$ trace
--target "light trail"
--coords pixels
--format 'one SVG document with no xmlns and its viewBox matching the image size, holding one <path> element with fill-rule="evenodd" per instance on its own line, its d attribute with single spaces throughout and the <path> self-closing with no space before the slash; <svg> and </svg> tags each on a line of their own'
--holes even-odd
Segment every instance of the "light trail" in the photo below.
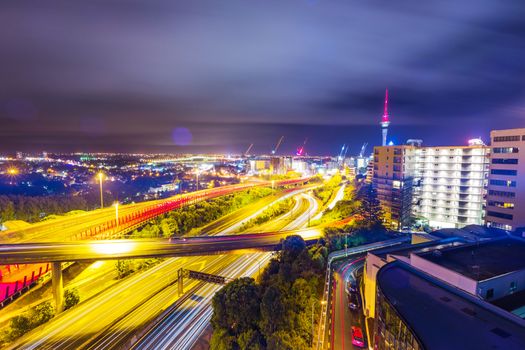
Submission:
<svg viewBox="0 0 525 350">
<path fill-rule="evenodd" d="M 165 318 L 137 342 L 133 348 L 142 350 L 147 349 L 190 349 L 200 337 L 207 326 L 212 314 L 211 300 L 213 296 L 222 286 L 213 285 L 209 285 L 199 290 L 199 295 L 204 295 L 203 299 L 196 305 L 190 305 L 189 300 L 182 309 L 176 308 L 169 317 Z M 264 267 L 271 257 L 271 253 L 258 253 L 256 258 L 254 255 L 244 255 L 238 258 L 223 270 L 220 274 L 233 277 L 252 276 L 256 274 L 259 270 L 261 265 Z M 308 201 L 308 207 L 304 212 L 294 219 L 294 221 L 286 226 L 287 229 L 300 228 L 307 224 L 309 217 L 318 210 L 318 204 L 316 200 L 309 195 L 301 194 L 300 198 Z"/>
</svg>

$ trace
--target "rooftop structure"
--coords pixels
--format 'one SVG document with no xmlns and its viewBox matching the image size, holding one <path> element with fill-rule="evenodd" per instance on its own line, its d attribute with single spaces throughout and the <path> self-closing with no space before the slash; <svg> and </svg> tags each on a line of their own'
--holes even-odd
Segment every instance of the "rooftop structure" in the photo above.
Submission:
<svg viewBox="0 0 525 350">
<path fill-rule="evenodd" d="M 525 321 L 490 304 L 449 285 L 430 275 L 420 271 L 401 261 L 397 261 L 383 267 L 377 275 L 378 295 L 375 329 L 375 345 L 377 349 L 520 349 L 525 348 Z"/>
<path fill-rule="evenodd" d="M 458 247 L 454 247 L 440 250 L 438 254 L 432 253 L 420 254 L 420 256 L 433 263 L 439 265 L 480 282 L 498 276 L 525 269 L 525 241 L 511 238 L 505 238 L 478 244 L 475 243 Z"/>
</svg>

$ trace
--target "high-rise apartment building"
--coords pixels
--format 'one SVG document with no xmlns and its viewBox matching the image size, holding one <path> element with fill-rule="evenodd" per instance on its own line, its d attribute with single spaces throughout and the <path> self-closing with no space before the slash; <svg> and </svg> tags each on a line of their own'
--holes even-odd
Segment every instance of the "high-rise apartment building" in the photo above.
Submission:
<svg viewBox="0 0 525 350">
<path fill-rule="evenodd" d="M 414 196 L 412 215 L 427 220 L 430 227 L 439 228 L 459 228 L 471 224 L 483 225 L 485 188 L 487 183 L 489 147 L 485 146 L 479 139 L 469 141 L 469 146 L 425 147 L 418 148 L 414 159 L 418 184 Z"/>
<path fill-rule="evenodd" d="M 383 146 L 374 148 L 373 169 L 372 183 L 375 188 L 377 193 L 377 197 L 381 204 L 384 214 L 385 221 L 394 229 L 399 229 L 408 224 L 410 220 L 412 205 L 412 188 L 415 175 L 414 170 L 414 161 L 415 147 L 407 145 L 401 146 Z"/>
<path fill-rule="evenodd" d="M 483 224 L 485 186 L 487 181 L 489 147 L 485 146 L 480 140 L 471 140 L 468 146 L 420 147 L 420 141 L 411 145 L 375 147 L 374 152 L 374 167 L 373 184 L 377 190 L 378 196 L 385 214 L 386 221 L 390 223 L 393 228 L 399 228 L 410 225 L 411 219 L 417 218 L 428 222 L 429 226 L 436 228 L 458 228 L 471 224 Z"/>
<path fill-rule="evenodd" d="M 490 171 L 488 184 L 486 214 L 485 221 L 487 225 L 493 227 L 511 231 L 525 227 L 525 128 L 520 129 L 500 130 L 495 130 L 491 132 L 491 142 Z"/>
</svg>

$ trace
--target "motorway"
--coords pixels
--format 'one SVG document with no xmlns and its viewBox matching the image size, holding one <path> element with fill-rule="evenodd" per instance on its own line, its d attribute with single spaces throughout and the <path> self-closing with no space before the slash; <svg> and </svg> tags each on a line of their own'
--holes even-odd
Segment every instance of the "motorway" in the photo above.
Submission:
<svg viewBox="0 0 525 350">
<path fill-rule="evenodd" d="M 106 344 L 107 338 L 102 335 L 117 334 L 120 340 L 126 341 L 129 331 L 145 324 L 156 313 L 178 301 L 176 293 L 176 286 L 166 287 L 175 281 L 177 270 L 182 268 L 208 272 L 222 272 L 235 274 L 235 270 L 227 270 L 235 256 L 188 257 L 167 259 L 158 265 L 148 270 L 135 274 L 124 280 L 114 287 L 80 304 L 74 308 L 63 313 L 41 327 L 31 332 L 14 345 L 15 348 L 34 349 L 58 349 L 85 348 L 89 344 L 96 347 L 100 344 Z M 184 288 L 189 291 L 198 286 L 197 282 L 191 281 Z M 121 327 L 121 331 L 112 333 L 106 330 L 113 325 Z M 136 317 L 132 317 L 128 323 L 126 316 L 135 311 Z M 112 339 L 110 343 L 120 344 L 118 339 Z M 200 300 L 197 295 L 188 300 Z M 164 245 L 173 246 L 168 242 L 164 241 Z M 184 295 L 192 295 L 191 292 Z M 258 268 L 259 263 L 255 262 Z"/>
<path fill-rule="evenodd" d="M 193 297 L 197 296 L 199 301 L 189 298 L 180 305 L 176 304 L 167 311 L 156 325 L 134 345 L 133 349 L 190 349 L 199 338 L 207 326 L 212 315 L 211 298 L 222 287 L 217 285 L 202 285 L 202 287 L 192 292 Z M 318 211 L 318 203 L 314 198 L 305 194 L 297 195 L 296 206 L 289 212 L 269 223 L 271 229 L 277 229 L 287 219 L 293 220 L 282 228 L 288 230 L 303 228 L 307 224 L 310 217 Z M 252 276 L 259 273 L 271 256 L 269 253 L 254 254 L 229 257 L 231 261 L 227 267 L 218 274 L 233 277 Z M 264 224 L 265 228 L 268 228 L 268 224 Z M 96 349 L 103 349 L 103 346 Z"/>
<path fill-rule="evenodd" d="M 4 242 L 35 242 L 60 241 L 76 239 L 80 233 L 97 228 L 108 230 L 108 223 L 115 224 L 116 212 L 115 207 L 106 207 L 106 208 L 73 215 L 33 224 L 28 227 L 17 230 L 10 230 L 2 233 L 0 240 Z M 164 199 L 128 204 L 121 204 L 118 209 L 120 225 L 119 229 L 125 229 L 124 220 L 134 214 L 140 214 L 135 221 L 148 220 L 152 217 L 177 208 L 186 204 L 208 199 L 258 186 L 270 186 L 272 182 L 259 182 L 225 186 L 178 195 Z M 280 186 L 288 184 L 305 182 L 307 179 L 277 181 L 274 186 Z M 118 227 L 112 227 L 112 231 L 116 231 Z M 97 231 L 98 236 L 102 233 Z"/>
</svg>

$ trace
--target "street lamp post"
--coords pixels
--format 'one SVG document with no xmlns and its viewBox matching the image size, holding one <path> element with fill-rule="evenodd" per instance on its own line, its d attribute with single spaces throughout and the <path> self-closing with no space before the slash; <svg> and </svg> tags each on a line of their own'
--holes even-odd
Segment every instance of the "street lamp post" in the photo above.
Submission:
<svg viewBox="0 0 525 350">
<path fill-rule="evenodd" d="M 200 190 L 199 189 L 199 173 L 197 170 L 196 175 L 196 191 Z"/>
<path fill-rule="evenodd" d="M 103 187 L 102 183 L 103 179 L 103 175 L 102 172 L 99 172 L 98 175 L 100 187 L 100 204 L 101 210 L 104 207 L 103 202 Z"/>
</svg>

